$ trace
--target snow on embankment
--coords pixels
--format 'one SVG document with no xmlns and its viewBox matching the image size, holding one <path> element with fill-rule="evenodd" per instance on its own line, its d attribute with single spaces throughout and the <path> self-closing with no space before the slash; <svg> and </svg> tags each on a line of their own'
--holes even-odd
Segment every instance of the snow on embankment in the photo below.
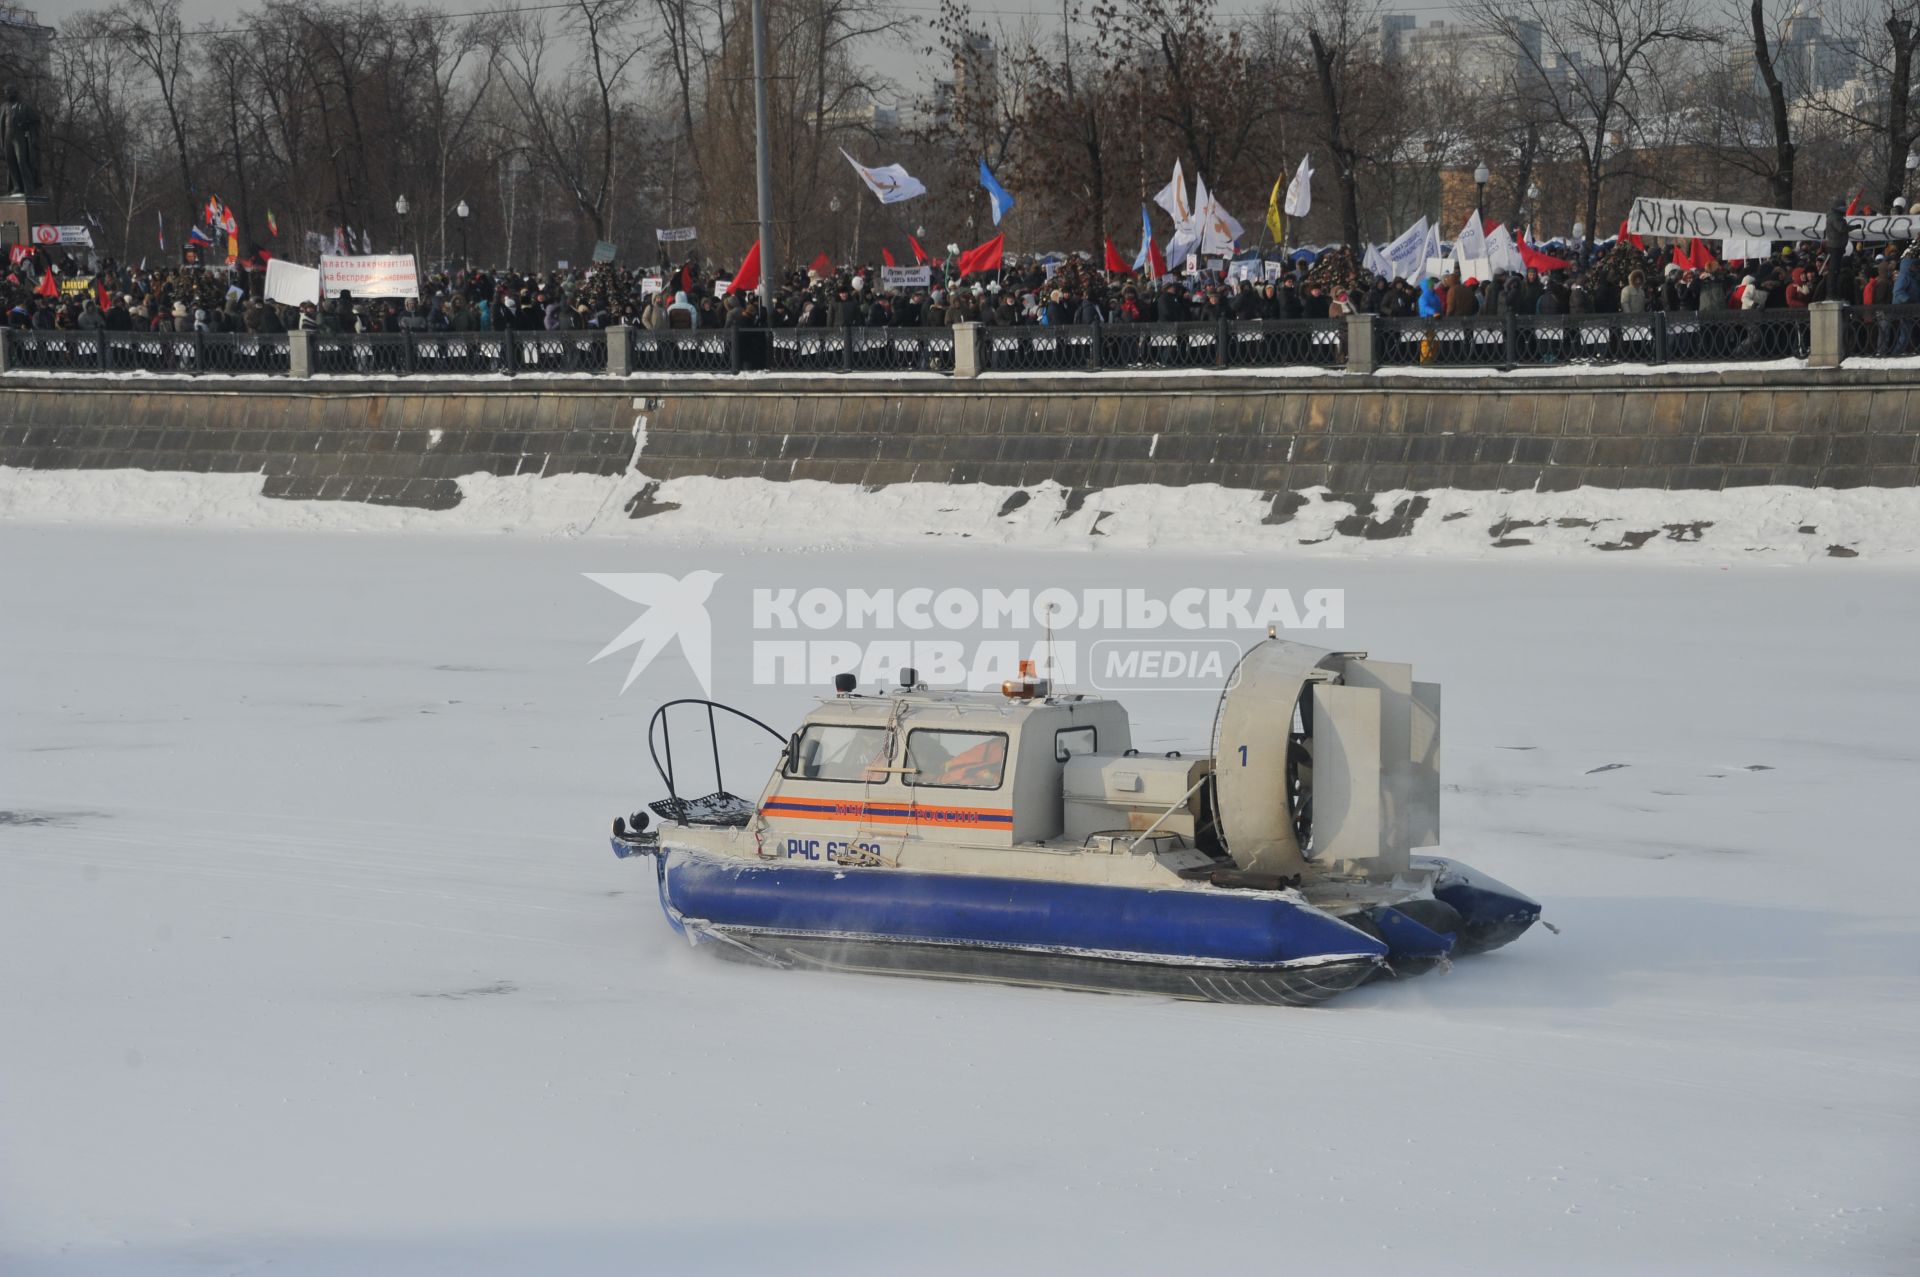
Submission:
<svg viewBox="0 0 1920 1277">
<path fill-rule="evenodd" d="M 425 530 L 631 537 L 681 544 L 738 542 L 787 549 L 926 545 L 930 539 L 1040 548 L 1114 549 L 1181 548 L 1306 556 L 1493 558 L 1622 554 L 1676 561 L 1795 560 L 1818 558 L 1920 559 L 1920 489 L 1753 487 L 1711 491 L 1582 488 L 1569 492 L 1393 491 L 1370 496 L 1332 493 L 1321 487 L 1277 495 L 1208 485 L 1073 490 L 1049 482 L 1029 490 L 980 485 L 900 484 L 873 490 L 826 482 L 689 477 L 658 482 L 633 473 L 615 478 L 467 475 L 457 480 L 463 497 L 454 509 L 434 511 L 335 501 L 288 501 L 262 495 L 262 476 L 115 471 L 32 471 L 0 467 L 0 520 L 33 523 L 87 523 L 363 531 Z"/>
</svg>

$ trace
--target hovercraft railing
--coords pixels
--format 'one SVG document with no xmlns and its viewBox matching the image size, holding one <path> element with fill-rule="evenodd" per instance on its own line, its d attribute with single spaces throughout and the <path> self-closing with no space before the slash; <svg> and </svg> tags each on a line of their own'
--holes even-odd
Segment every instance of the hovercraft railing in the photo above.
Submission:
<svg viewBox="0 0 1920 1277">
<path fill-rule="evenodd" d="M 744 824 L 751 811 L 749 802 L 727 789 L 719 750 L 716 711 L 722 711 L 764 730 L 785 748 L 789 739 L 759 719 L 724 703 L 702 698 L 680 698 L 663 703 L 653 714 L 648 727 L 648 747 L 651 758 L 668 792 L 668 798 L 648 805 L 660 818 L 681 824 L 700 823 L 730 825 Z M 683 799 L 678 792 L 671 739 L 670 709 L 687 705 L 704 706 L 712 753 L 715 791 L 697 799 Z"/>
</svg>

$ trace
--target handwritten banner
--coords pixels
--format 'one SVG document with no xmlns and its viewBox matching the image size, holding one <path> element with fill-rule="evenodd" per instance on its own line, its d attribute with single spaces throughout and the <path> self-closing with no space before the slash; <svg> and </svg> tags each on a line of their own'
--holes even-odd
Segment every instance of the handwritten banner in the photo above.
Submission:
<svg viewBox="0 0 1920 1277">
<path fill-rule="evenodd" d="M 1823 241 L 1826 236 L 1827 213 L 1647 197 L 1636 198 L 1627 222 L 1630 234 L 1676 238 L 1727 239 L 1777 241 Z M 1886 215 L 1846 217 L 1851 240 L 1869 242 L 1908 240 L 1920 234 L 1920 215 Z"/>
<path fill-rule="evenodd" d="M 929 267 L 924 265 L 912 267 L 881 267 L 881 281 L 883 289 L 924 288 L 930 284 L 931 272 Z"/>
<path fill-rule="evenodd" d="M 662 243 L 691 241 L 697 239 L 697 232 L 695 227 L 682 227 L 680 228 L 664 228 L 656 229 L 657 240 Z"/>
</svg>

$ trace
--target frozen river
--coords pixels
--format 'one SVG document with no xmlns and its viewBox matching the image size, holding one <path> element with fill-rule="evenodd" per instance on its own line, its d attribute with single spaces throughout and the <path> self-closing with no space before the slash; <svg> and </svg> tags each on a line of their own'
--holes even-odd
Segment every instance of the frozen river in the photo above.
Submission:
<svg viewBox="0 0 1920 1277">
<path fill-rule="evenodd" d="M 1360 1271 L 1908 1272 L 1920 1238 L 1920 981 L 1916 973 L 1919 575 L 1832 561 L 1799 566 L 1344 561 L 941 547 L 775 556 L 628 541 L 40 526 L 0 523 L 0 1268 L 11 1274 Z M 1344 589 L 1344 629 L 1296 637 L 1409 662 L 1446 686 L 1446 848 L 1540 899 L 1559 928 L 1414 982 L 1374 984 L 1318 1010 L 1276 1010 L 747 969 L 686 952 L 659 917 L 648 861 L 616 862 L 603 837 L 609 817 L 657 796 L 641 735 L 654 703 L 699 690 L 673 650 L 621 695 L 627 657 L 591 658 L 638 610 L 582 573 L 715 571 L 713 692 L 785 729 L 812 689 L 751 687 L 747 595 L 754 586 Z M 1213 698 L 1156 692 L 1130 702 L 1144 745 L 1203 747 Z"/>
</svg>

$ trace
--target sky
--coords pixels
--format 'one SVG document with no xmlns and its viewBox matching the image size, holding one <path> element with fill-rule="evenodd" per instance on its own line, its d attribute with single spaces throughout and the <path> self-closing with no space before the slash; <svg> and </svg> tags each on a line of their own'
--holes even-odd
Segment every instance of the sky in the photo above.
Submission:
<svg viewBox="0 0 1920 1277">
<path fill-rule="evenodd" d="M 925 24 L 938 13 L 938 0 L 895 0 L 896 7 L 920 22 L 913 40 L 885 43 L 871 52 L 876 64 L 900 85 L 897 104 L 905 104 L 924 93 L 926 79 L 936 73 L 935 61 L 920 51 L 932 41 Z M 997 25 L 1016 30 L 1027 20 L 1058 23 L 1059 0 L 981 0 L 972 11 L 992 33 Z M 552 0 L 406 0 L 411 4 L 435 8 L 454 14 L 535 6 Z M 236 11 L 247 6 L 243 0 L 183 0 L 183 12 L 190 25 L 229 20 Z M 113 0 L 25 0 L 26 6 L 37 11 L 42 21 L 57 24 L 63 16 L 108 6 Z M 1389 12 L 1415 14 L 1423 26 L 1437 20 L 1451 20 L 1456 6 L 1453 0 L 1409 0 L 1385 5 Z M 1220 11 L 1226 15 L 1252 12 L 1264 6 L 1261 0 L 1221 0 Z"/>
</svg>

